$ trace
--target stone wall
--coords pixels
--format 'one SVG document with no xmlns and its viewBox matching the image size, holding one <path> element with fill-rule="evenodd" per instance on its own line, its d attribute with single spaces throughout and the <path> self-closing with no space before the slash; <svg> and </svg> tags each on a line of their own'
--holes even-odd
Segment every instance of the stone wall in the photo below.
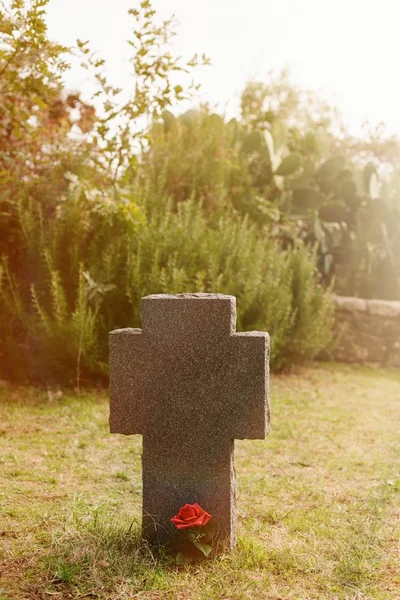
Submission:
<svg viewBox="0 0 400 600">
<path fill-rule="evenodd" d="M 335 300 L 336 306 L 336 331 L 338 338 L 334 350 L 334 359 L 343 362 L 370 362 L 389 366 L 400 367 L 400 302 L 377 300 L 368 300 L 351 297 L 343 297 L 337 296 Z"/>
</svg>

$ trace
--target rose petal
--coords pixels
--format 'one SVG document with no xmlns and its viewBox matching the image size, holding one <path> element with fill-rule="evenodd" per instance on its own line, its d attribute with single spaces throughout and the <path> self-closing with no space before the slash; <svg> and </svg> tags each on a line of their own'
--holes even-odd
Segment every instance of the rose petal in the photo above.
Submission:
<svg viewBox="0 0 400 600">
<path fill-rule="evenodd" d="M 181 507 L 178 514 L 171 518 L 171 522 L 179 529 L 189 529 L 191 528 L 205 526 L 209 521 L 212 517 L 205 510 L 200 507 L 198 503 L 190 504 L 186 503 L 183 507 Z"/>
<path fill-rule="evenodd" d="M 195 511 L 191 505 L 187 504 L 185 506 L 181 508 L 179 513 L 182 517 L 186 518 L 188 517 L 195 516 Z"/>
<path fill-rule="evenodd" d="M 203 516 L 203 520 L 202 525 L 205 526 L 211 519 L 212 518 L 210 514 L 206 513 Z"/>
</svg>

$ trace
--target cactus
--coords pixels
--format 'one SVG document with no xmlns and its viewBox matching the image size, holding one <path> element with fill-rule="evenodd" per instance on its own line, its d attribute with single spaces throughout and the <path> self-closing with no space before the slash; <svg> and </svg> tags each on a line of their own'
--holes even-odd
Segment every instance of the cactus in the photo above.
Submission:
<svg viewBox="0 0 400 600">
<path fill-rule="evenodd" d="M 292 153 L 285 157 L 275 172 L 275 175 L 286 177 L 290 176 L 296 173 L 300 168 L 302 164 L 302 158 L 300 154 L 296 153 Z"/>
</svg>

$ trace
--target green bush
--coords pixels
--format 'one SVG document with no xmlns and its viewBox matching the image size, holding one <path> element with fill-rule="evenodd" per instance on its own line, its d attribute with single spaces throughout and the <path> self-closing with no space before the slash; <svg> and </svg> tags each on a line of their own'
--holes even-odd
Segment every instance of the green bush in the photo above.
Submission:
<svg viewBox="0 0 400 600">
<path fill-rule="evenodd" d="M 110 202 L 93 198 L 73 184 L 55 220 L 42 221 L 39 210 L 28 204 L 20 211 L 21 237 L 23 241 L 24 260 L 29 265 L 30 281 L 21 281 L 3 265 L 0 291 L 1 335 L 5 341 L 1 365 L 2 376 L 81 384 L 89 377 L 103 377 L 107 374 L 108 331 L 114 328 L 140 325 L 140 301 L 142 296 L 152 293 L 175 293 L 189 291 L 230 293 L 238 298 L 238 330 L 260 329 L 269 331 L 272 339 L 272 366 L 278 369 L 291 362 L 314 356 L 329 340 L 332 317 L 332 305 L 329 295 L 319 284 L 314 258 L 302 244 L 283 252 L 279 244 L 250 222 L 230 212 L 211 223 L 206 217 L 202 205 L 192 200 L 182 202 L 175 211 L 172 202 L 150 186 L 133 190 L 131 198 Z"/>
<path fill-rule="evenodd" d="M 211 217 L 225 211 L 227 206 L 232 207 L 241 214 L 249 216 L 252 221 L 260 225 L 268 224 L 271 220 L 271 211 L 274 207 L 273 201 L 276 197 L 276 190 L 272 176 L 271 160 L 262 132 L 256 130 L 249 133 L 235 118 L 226 123 L 222 116 L 203 110 L 189 110 L 176 118 L 169 112 L 164 112 L 162 120 L 153 124 L 150 134 L 150 147 L 143 157 L 145 176 L 157 181 L 168 196 L 172 198 L 175 206 L 190 197 L 201 201 L 207 215 Z"/>
<path fill-rule="evenodd" d="M 134 250 L 130 260 L 129 288 L 132 305 L 135 309 L 134 322 L 139 323 L 139 298 L 143 295 L 153 293 L 173 293 L 189 291 L 212 292 L 231 294 L 237 297 L 239 330 L 268 330 L 272 337 L 272 366 L 278 369 L 291 361 L 312 357 L 329 342 L 333 308 L 329 293 L 320 286 L 315 257 L 301 244 L 284 252 L 278 242 L 268 238 L 268 230 L 262 231 L 247 219 L 228 214 L 212 224 L 205 217 L 201 205 L 193 201 L 181 203 L 176 211 L 166 210 L 164 197 L 145 199 L 152 206 L 147 216 L 147 227 L 141 228 L 134 243 Z"/>
<path fill-rule="evenodd" d="M 0 377 L 77 385 L 108 377 L 108 332 L 117 327 L 140 326 L 140 298 L 149 293 L 199 291 L 228 293 L 238 297 L 238 328 L 268 330 L 272 337 L 272 365 L 276 368 L 312 356 L 328 342 L 332 316 L 330 294 L 320 287 L 314 254 L 290 234 L 290 224 L 279 209 L 281 177 L 273 172 L 285 158 L 284 139 L 279 140 L 284 154 L 275 156 L 271 134 L 234 120 L 226 124 L 223 118 L 206 110 L 190 111 L 175 119 L 167 109 L 187 96 L 190 88 L 182 85 L 195 64 L 208 62 L 205 56 L 185 62 L 171 54 L 167 45 L 172 33 L 170 20 L 160 24 L 149 0 L 139 0 L 137 8 L 129 11 L 133 19 L 131 68 L 136 82 L 129 97 L 109 84 L 103 73 L 104 62 L 81 41 L 76 49 L 98 86 L 94 95 L 97 111 L 77 94 L 67 94 L 61 82 L 71 51 L 48 40 L 45 19 L 47 0 L 14 1 L 0 9 L 0 62 L 3 70 L 0 85 L 0 110 L 5 128 L 0 154 Z"/>
</svg>

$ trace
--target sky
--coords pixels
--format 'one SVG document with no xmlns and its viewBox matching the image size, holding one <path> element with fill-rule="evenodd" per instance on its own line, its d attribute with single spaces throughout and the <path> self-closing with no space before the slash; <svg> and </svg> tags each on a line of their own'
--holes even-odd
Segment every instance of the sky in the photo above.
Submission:
<svg viewBox="0 0 400 600">
<path fill-rule="evenodd" d="M 339 108 L 347 124 L 354 133 L 361 131 L 361 125 L 366 119 L 374 125 L 384 121 L 389 132 L 400 134 L 400 84 L 399 67 L 400 47 L 400 0 L 201 0 L 153 0 L 153 5 L 161 18 L 177 17 L 177 27 L 173 47 L 177 54 L 189 58 L 196 52 L 205 52 L 211 59 L 213 66 L 201 69 L 196 78 L 202 86 L 199 98 L 231 116 L 238 110 L 240 93 L 249 79 L 265 80 L 271 68 L 277 71 L 288 66 L 294 83 L 319 92 Z M 122 87 L 129 85 L 128 39 L 132 22 L 127 15 L 127 9 L 137 6 L 139 0 L 50 0 L 48 11 L 49 35 L 60 42 L 71 46 L 77 38 L 90 40 L 91 47 L 107 60 L 109 73 L 114 83 Z M 67 77 L 67 86 L 85 91 L 89 86 L 86 74 L 75 67 Z"/>
</svg>

